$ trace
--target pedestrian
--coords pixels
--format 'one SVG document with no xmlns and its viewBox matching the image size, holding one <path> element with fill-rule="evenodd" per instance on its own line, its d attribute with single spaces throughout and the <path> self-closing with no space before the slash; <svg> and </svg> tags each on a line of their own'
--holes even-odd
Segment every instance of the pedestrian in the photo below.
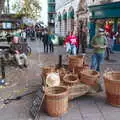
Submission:
<svg viewBox="0 0 120 120">
<path fill-rule="evenodd" d="M 49 48 L 50 52 L 54 52 L 54 47 L 52 39 L 53 40 L 54 39 L 54 35 L 50 32 L 49 31 L 48 40 L 49 44 Z"/>
<path fill-rule="evenodd" d="M 112 42 L 111 44 L 112 41 L 109 33 L 107 31 L 106 33 L 107 45 L 106 50 L 106 54 L 104 55 L 106 55 L 105 59 L 108 60 L 110 59 L 110 52 L 111 46 Z"/>
<path fill-rule="evenodd" d="M 68 37 L 70 34 L 70 33 L 69 31 L 65 38 L 64 42 L 64 46 L 66 49 L 66 53 L 71 54 L 71 47 Z"/>
<path fill-rule="evenodd" d="M 19 38 L 19 37 L 14 36 L 13 41 L 12 39 L 12 44 L 10 46 L 10 53 L 14 55 L 18 65 L 21 69 L 22 68 L 24 67 L 22 66 L 27 67 L 28 63 L 27 61 L 27 57 L 23 50 L 23 47 L 21 43 L 20 45 Z"/>
<path fill-rule="evenodd" d="M 87 43 L 87 30 L 84 26 L 82 29 L 81 40 L 81 51 L 82 53 L 86 53 Z"/>
<path fill-rule="evenodd" d="M 43 35 L 42 43 L 43 41 L 44 51 L 44 52 L 48 52 L 48 43 L 49 45 L 48 40 L 48 30 L 46 28 L 43 32 L 42 37 Z"/>
<path fill-rule="evenodd" d="M 75 35 L 75 32 L 71 31 L 70 34 L 67 39 L 68 39 L 69 44 L 70 42 L 71 49 L 71 53 L 72 55 L 76 55 L 77 53 L 78 46 L 79 44 L 78 39 Z"/>
<path fill-rule="evenodd" d="M 99 28 L 98 32 L 93 39 L 92 38 L 91 44 L 93 48 L 94 52 L 92 56 L 91 63 L 91 69 L 93 69 L 97 71 L 100 71 L 100 65 L 103 63 L 105 51 L 107 45 L 107 41 L 105 36 L 104 29 L 100 28 Z"/>
</svg>

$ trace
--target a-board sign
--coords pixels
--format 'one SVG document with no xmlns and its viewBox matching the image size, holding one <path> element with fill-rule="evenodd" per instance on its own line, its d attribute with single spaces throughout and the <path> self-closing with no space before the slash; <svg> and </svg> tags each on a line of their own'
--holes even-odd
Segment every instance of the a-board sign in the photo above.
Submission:
<svg viewBox="0 0 120 120">
<path fill-rule="evenodd" d="M 43 88 L 41 85 L 40 87 L 37 91 L 32 103 L 32 105 L 30 109 L 30 112 L 32 116 L 34 119 L 34 120 L 38 120 L 37 119 L 39 116 L 40 109 L 43 101 L 44 99 L 45 94 L 43 90 Z"/>
</svg>

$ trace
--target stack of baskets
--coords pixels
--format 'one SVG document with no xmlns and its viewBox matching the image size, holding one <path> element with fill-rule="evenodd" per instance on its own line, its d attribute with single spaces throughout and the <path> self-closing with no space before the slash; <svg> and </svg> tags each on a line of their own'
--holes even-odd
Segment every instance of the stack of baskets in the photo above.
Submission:
<svg viewBox="0 0 120 120">
<path fill-rule="evenodd" d="M 74 68 L 75 72 L 78 72 L 78 70 L 83 68 L 84 58 L 84 56 L 69 56 L 69 60 L 68 67 L 70 71 L 71 69 L 71 72 Z"/>
<path fill-rule="evenodd" d="M 120 72 L 115 71 L 117 72 L 114 71 L 112 72 L 106 72 L 104 75 L 104 80 L 106 93 L 107 97 L 107 101 L 114 106 L 120 106 Z"/>
<path fill-rule="evenodd" d="M 70 74 L 66 74 L 63 79 L 64 83 L 64 85 L 68 87 L 69 96 L 69 100 L 75 99 L 75 98 L 83 95 L 87 93 L 88 93 L 89 89 L 89 87 L 88 86 L 81 83 L 80 84 L 80 80 L 78 76 L 78 75 L 72 73 Z"/>
</svg>

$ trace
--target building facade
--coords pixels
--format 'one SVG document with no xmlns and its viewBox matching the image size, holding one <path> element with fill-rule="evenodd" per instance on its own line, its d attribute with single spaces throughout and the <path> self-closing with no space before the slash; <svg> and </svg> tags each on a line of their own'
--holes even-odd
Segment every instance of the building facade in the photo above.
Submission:
<svg viewBox="0 0 120 120">
<path fill-rule="evenodd" d="M 91 41 L 93 37 L 96 33 L 99 27 L 101 27 L 105 29 L 106 30 L 108 30 L 109 27 L 109 32 L 112 36 L 113 35 L 116 33 L 118 34 L 116 38 L 113 42 L 114 42 L 114 50 L 120 51 L 120 13 L 119 15 L 120 11 L 120 1 L 118 0 L 102 0 L 97 3 L 99 4 L 94 4 L 90 6 L 89 5 L 89 10 L 91 14 L 90 17 L 90 22 L 89 26 L 90 34 L 90 39 Z"/>
<path fill-rule="evenodd" d="M 68 32 L 75 29 L 76 24 L 77 25 L 76 21 L 77 23 L 77 15 L 76 13 L 78 8 L 79 0 L 57 0 L 56 3 L 56 11 L 55 26 L 55 33 L 59 34 L 61 36 L 65 36 L 69 33 Z"/>
<path fill-rule="evenodd" d="M 54 0 L 48 0 L 48 27 L 51 32 L 55 32 L 55 17 L 56 13 L 55 9 L 56 1 Z"/>
</svg>

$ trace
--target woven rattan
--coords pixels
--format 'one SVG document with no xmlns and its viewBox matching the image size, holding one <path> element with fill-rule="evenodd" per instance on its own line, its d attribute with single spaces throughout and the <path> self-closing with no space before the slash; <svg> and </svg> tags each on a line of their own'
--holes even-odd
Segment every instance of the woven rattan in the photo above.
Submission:
<svg viewBox="0 0 120 120">
<path fill-rule="evenodd" d="M 46 106 L 46 110 L 50 116 L 51 116 L 55 117 L 60 116 L 67 112 L 68 110 L 68 91 L 67 87 L 60 86 L 58 87 L 50 87 L 45 89 L 45 95 L 46 93 L 45 100 Z"/>
<path fill-rule="evenodd" d="M 89 70 L 85 70 L 80 73 L 81 74 L 80 77 L 80 81 L 88 85 L 92 85 L 91 86 L 96 84 L 98 81 L 100 76 L 99 72 L 93 70 L 87 69 Z"/>
<path fill-rule="evenodd" d="M 107 101 L 114 106 L 120 106 L 120 72 L 114 71 L 112 72 L 106 72 L 104 75 L 105 88 L 107 97 Z"/>
</svg>

